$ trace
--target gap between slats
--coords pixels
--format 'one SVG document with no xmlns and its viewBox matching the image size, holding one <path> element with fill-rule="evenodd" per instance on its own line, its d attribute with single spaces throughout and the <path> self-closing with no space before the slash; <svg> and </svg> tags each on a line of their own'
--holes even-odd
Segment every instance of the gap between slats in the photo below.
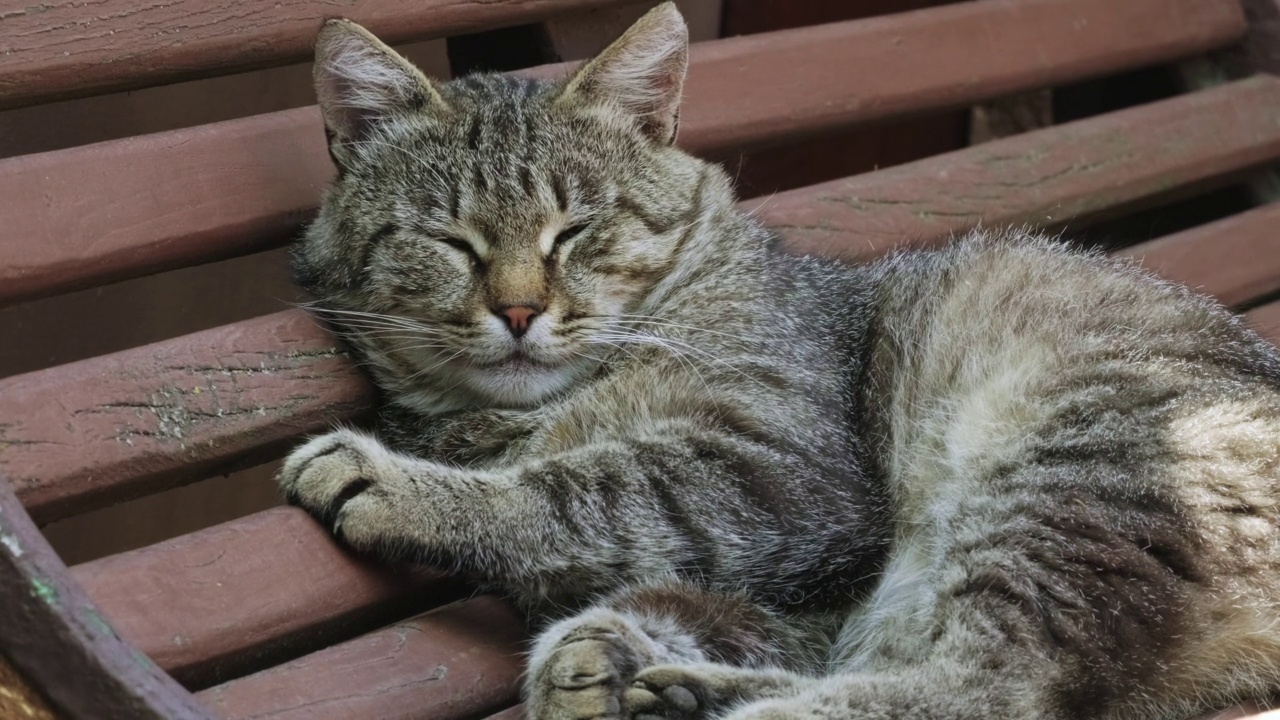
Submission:
<svg viewBox="0 0 1280 720">
<path fill-rule="evenodd" d="M 911 114 L 1183 57 L 1228 43 L 1245 30 L 1238 6 L 1228 0 L 1028 0 L 1019 2 L 982 0 L 899 14 L 695 44 L 682 115 L 681 145 L 698 153 L 792 139 L 821 131 Z M 332 177 L 317 110 L 313 107 L 0 161 L 0 258 L 0 303 L 8 303 L 253 252 L 280 245 L 313 213 L 321 187 Z M 991 37 L 990 43 L 973 44 L 972 37 Z M 555 73 L 558 68 L 541 68 L 536 74 Z"/>
</svg>

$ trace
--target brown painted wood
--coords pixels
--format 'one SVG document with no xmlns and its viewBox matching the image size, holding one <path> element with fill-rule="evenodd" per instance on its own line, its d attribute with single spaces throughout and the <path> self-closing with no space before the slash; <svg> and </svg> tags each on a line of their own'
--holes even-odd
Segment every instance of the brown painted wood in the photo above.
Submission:
<svg viewBox="0 0 1280 720">
<path fill-rule="evenodd" d="M 1280 158 L 1280 79 L 1260 77 L 1095 118 L 1033 132 L 872 173 L 778 194 L 765 202 L 757 215 L 783 233 L 789 246 L 800 252 L 827 254 L 853 260 L 869 257 L 909 236 L 922 244 L 935 243 L 984 223 L 990 226 L 1027 224 L 1053 227 L 1096 219 L 1106 213 L 1203 184 Z"/>
<path fill-rule="evenodd" d="M 516 705 L 489 716 L 486 720 L 526 720 L 523 705 Z"/>
<path fill-rule="evenodd" d="M 324 18 L 343 16 L 357 20 L 391 43 L 445 36 L 540 20 L 556 14 L 620 4 L 628 0 L 431 0 L 384 0 L 374 3 L 334 3 L 321 0 L 221 0 L 217 2 L 182 0 L 160 3 L 119 0 L 86 3 L 73 0 L 53 0 L 39 4 L 11 2 L 0 13 L 0 108 L 160 84 L 307 60 L 317 31 Z"/>
<path fill-rule="evenodd" d="M 430 718 L 434 720 L 460 720 L 482 716 L 512 704 L 517 693 L 525 632 L 517 615 L 498 599 L 488 596 L 446 607 L 280 666 L 200 692 L 196 696 L 222 718 L 270 717 L 279 720 L 346 720 L 350 718 Z"/>
<path fill-rule="evenodd" d="M 210 717 L 205 709 L 153 663 L 118 638 L 110 624 L 91 603 L 26 514 L 7 483 L 0 478 L 0 629 L 0 654 L 44 696 L 52 707 L 67 720 L 196 720 Z"/>
<path fill-rule="evenodd" d="M 970 102 L 1002 94 L 1180 57 L 1229 42 L 1245 30 L 1236 3 L 1218 0 L 991 0 L 875 18 L 695 44 L 682 121 L 682 145 L 699 153 L 797 138 L 813 133 Z M 332 177 L 316 110 L 303 108 L 199 127 L 0 161 L 0 299 L 4 303 L 250 252 L 284 243 L 313 210 L 321 187 Z M 542 68 L 541 74 L 562 72 L 564 68 Z"/>
<path fill-rule="evenodd" d="M 1246 313 L 1245 318 L 1248 324 L 1273 343 L 1280 344 L 1280 302 L 1273 302 L 1258 307 Z"/>
<path fill-rule="evenodd" d="M 1126 248 L 1119 254 L 1140 259 L 1144 266 L 1168 279 L 1190 285 L 1216 297 L 1226 305 L 1235 306 L 1254 298 L 1265 296 L 1280 290 L 1280 204 L 1275 203 L 1179 233 Z"/>
<path fill-rule="evenodd" d="M 33 515 L 46 520 L 267 457 L 292 436 L 321 429 L 332 419 L 350 417 L 369 407 L 368 389 L 325 334 L 299 311 L 288 312 L 96 359 L 0 381 L 0 469 L 8 473 Z M 779 229 L 793 249 L 861 259 L 911 241 L 934 244 L 985 219 L 988 224 L 1021 223 L 1056 225 L 1085 218 L 1280 157 L 1280 79 L 1259 78 L 859 176 L 742 204 Z"/>
<path fill-rule="evenodd" d="M 321 430 L 338 420 L 351 419 L 369 407 L 368 386 L 329 337 L 302 311 L 289 311 L 60 367 L 0 380 L 0 465 L 35 518 L 45 521 L 171 485 L 263 461 L 299 434 Z"/>
<path fill-rule="evenodd" d="M 464 590 L 460 583 L 426 571 L 395 570 L 362 561 L 340 548 L 322 528 L 296 508 L 276 508 L 138 550 L 109 557 L 72 568 L 74 577 L 125 640 L 189 687 L 203 687 L 262 668 L 455 599 Z"/>
</svg>

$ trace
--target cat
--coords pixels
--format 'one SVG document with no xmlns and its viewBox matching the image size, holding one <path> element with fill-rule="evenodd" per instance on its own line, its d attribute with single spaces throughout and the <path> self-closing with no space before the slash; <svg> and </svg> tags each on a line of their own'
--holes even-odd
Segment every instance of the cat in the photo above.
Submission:
<svg viewBox="0 0 1280 720">
<path fill-rule="evenodd" d="M 660 5 L 568 78 L 551 82 L 492 73 L 436 84 L 354 22 L 329 20 L 317 40 L 315 82 L 337 176 L 293 257 L 298 280 L 381 389 L 383 404 L 374 433 L 342 428 L 309 441 L 288 455 L 279 477 L 283 493 L 354 548 L 391 561 L 422 562 L 485 579 L 546 623 L 530 650 L 525 709 L 534 720 L 602 718 L 1020 718 L 1180 718 L 1280 687 L 1280 353 L 1212 301 L 1122 263 L 1022 230 L 976 232 L 940 250 L 901 252 L 862 266 L 787 254 L 774 235 L 739 210 L 726 172 L 674 147 L 689 46 L 684 21 L 671 3 Z"/>
</svg>

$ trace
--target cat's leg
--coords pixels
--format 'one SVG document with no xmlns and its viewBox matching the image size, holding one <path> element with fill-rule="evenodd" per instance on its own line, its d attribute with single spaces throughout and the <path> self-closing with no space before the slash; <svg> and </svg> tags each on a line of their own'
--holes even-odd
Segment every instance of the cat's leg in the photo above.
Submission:
<svg viewBox="0 0 1280 720">
<path fill-rule="evenodd" d="M 1204 542 L 1185 504 L 1157 472 L 1119 471 L 1099 463 L 1033 464 L 973 483 L 946 485 L 899 523 L 900 532 L 877 588 L 849 619 L 837 638 L 832 674 L 790 696 L 756 702 L 735 709 L 725 717 L 740 720 L 822 717 L 831 720 L 1054 720 L 1093 718 L 1131 719 L 1188 717 L 1203 710 L 1185 679 L 1189 670 L 1205 666 L 1204 641 L 1226 631 L 1220 620 L 1228 599 L 1212 600 L 1220 572 L 1210 564 L 1217 548 Z M 1229 673 L 1217 675 L 1223 684 L 1235 682 Z"/>
<path fill-rule="evenodd" d="M 709 585 L 747 588 L 759 597 L 773 589 L 803 593 L 819 588 L 836 594 L 866 574 L 883 546 L 879 523 L 869 523 L 866 499 L 834 487 L 798 461 L 746 439 L 675 426 L 669 435 L 603 443 L 496 469 L 462 469 L 392 451 L 373 438 L 353 431 L 338 431 L 309 442 L 290 455 L 280 473 L 281 490 L 289 501 L 305 508 L 353 547 L 393 560 L 426 562 L 557 599 L 581 597 L 646 580 L 693 571 Z"/>
<path fill-rule="evenodd" d="M 583 720 L 587 718 L 644 716 L 674 718 L 707 718 L 728 705 L 742 700 L 788 694 L 813 681 L 801 671 L 815 667 L 823 645 L 821 621 L 808 623 L 761 608 L 744 596 L 715 593 L 686 584 L 673 583 L 629 589 L 613 595 L 577 615 L 554 624 L 540 635 L 532 651 L 525 692 L 529 717 L 538 720 Z"/>
</svg>

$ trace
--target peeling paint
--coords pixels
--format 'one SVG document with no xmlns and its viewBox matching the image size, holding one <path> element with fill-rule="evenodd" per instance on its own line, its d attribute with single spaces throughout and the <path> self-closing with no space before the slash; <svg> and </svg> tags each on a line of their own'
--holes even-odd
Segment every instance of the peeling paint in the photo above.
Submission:
<svg viewBox="0 0 1280 720">
<path fill-rule="evenodd" d="M 57 602 L 57 595 L 56 591 L 52 585 L 38 578 L 33 578 L 29 581 L 32 587 L 32 595 L 39 598 L 47 604 L 51 606 Z"/>
</svg>

